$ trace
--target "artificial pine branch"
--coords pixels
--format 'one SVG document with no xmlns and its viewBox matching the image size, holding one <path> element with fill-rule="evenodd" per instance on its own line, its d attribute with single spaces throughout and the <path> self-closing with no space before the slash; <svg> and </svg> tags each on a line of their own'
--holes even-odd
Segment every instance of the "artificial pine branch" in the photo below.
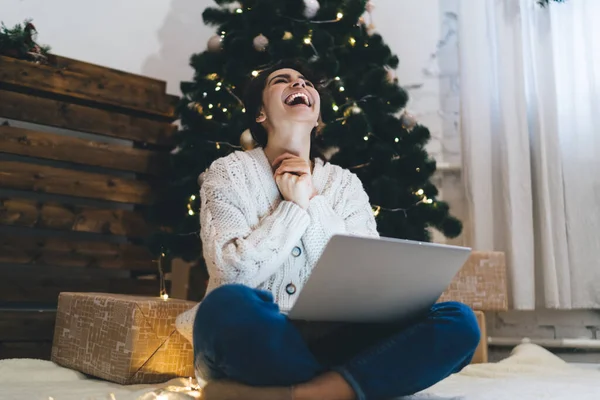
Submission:
<svg viewBox="0 0 600 400">
<path fill-rule="evenodd" d="M 48 53 L 50 50 L 50 46 L 40 46 L 35 41 L 35 36 L 37 32 L 31 20 L 25 20 L 23 24 L 16 24 L 13 28 L 9 28 L 2 22 L 0 25 L 0 54 L 17 58 L 40 62 L 46 62 Z"/>
</svg>

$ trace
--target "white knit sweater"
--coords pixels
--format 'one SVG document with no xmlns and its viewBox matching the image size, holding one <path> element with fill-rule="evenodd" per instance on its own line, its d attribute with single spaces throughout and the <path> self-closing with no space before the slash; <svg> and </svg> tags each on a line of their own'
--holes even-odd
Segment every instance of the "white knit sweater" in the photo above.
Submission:
<svg viewBox="0 0 600 400">
<path fill-rule="evenodd" d="M 358 176 L 338 166 L 316 160 L 313 172 L 313 184 L 318 194 L 310 202 L 306 211 L 294 203 L 283 200 L 273 177 L 273 171 L 262 148 L 245 152 L 237 152 L 215 161 L 207 172 L 200 190 L 201 202 L 200 216 L 203 251 L 210 276 L 207 293 L 222 285 L 236 283 L 270 291 L 282 310 L 287 311 L 292 307 L 330 238 L 335 234 L 346 234 L 373 237 L 378 237 L 375 221 L 368 197 Z M 191 334 L 196 306 L 178 320 L 178 329 L 187 336 Z M 296 292 L 290 295 L 285 289 L 291 284 L 295 286 Z"/>
</svg>

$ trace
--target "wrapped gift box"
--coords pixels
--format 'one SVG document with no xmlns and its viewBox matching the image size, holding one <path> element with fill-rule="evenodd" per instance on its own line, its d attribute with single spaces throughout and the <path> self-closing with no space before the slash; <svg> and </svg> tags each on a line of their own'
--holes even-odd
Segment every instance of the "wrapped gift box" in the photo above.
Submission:
<svg viewBox="0 0 600 400">
<path fill-rule="evenodd" d="M 93 293 L 61 293 L 59 297 L 52 354 L 52 361 L 62 366 L 80 371 L 90 375 L 121 384 L 156 383 L 163 382 L 176 377 L 187 377 L 194 376 L 193 363 L 193 346 L 179 334 L 175 327 L 175 320 L 178 315 L 194 306 L 193 302 L 174 299 L 163 300 L 159 297 L 145 297 L 113 294 Z"/>
<path fill-rule="evenodd" d="M 476 310 L 489 311 L 504 311 L 508 309 L 507 285 L 505 255 L 503 252 L 488 252 L 474 251 L 438 301 L 456 301 L 464 303 Z"/>
</svg>

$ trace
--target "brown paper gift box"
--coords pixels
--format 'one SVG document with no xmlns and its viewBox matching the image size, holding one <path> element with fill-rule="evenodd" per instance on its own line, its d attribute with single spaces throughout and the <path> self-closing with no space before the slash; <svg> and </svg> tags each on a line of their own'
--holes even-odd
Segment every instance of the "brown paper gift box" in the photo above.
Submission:
<svg viewBox="0 0 600 400">
<path fill-rule="evenodd" d="M 164 300 L 158 297 L 147 297 L 99 293 L 61 293 L 59 297 L 52 354 L 52 361 L 62 366 L 80 371 L 90 375 L 121 384 L 158 383 L 177 377 L 193 376 L 193 346 L 176 331 L 175 320 L 179 314 L 193 307 L 196 303 L 174 299 Z"/>
</svg>

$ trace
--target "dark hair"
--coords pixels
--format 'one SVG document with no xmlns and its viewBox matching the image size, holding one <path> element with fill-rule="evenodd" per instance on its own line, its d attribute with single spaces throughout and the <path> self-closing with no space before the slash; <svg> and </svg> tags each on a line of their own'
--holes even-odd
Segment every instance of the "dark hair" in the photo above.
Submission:
<svg viewBox="0 0 600 400">
<path fill-rule="evenodd" d="M 268 134 L 265 128 L 261 124 L 256 121 L 263 105 L 263 92 L 266 86 L 268 76 L 275 71 L 280 69 L 289 68 L 297 71 L 314 84 L 315 89 L 321 94 L 320 87 L 323 79 L 314 73 L 306 63 L 300 59 L 292 59 L 288 60 L 281 60 L 263 70 L 259 71 L 258 75 L 251 80 L 247 86 L 245 91 L 244 104 L 248 121 L 248 125 L 252 136 L 257 145 L 264 148 L 267 144 L 268 138 Z M 310 155 L 311 159 L 320 158 L 324 159 L 324 157 L 317 140 L 323 126 L 319 116 L 319 125 L 311 130 L 311 148 Z"/>
</svg>

